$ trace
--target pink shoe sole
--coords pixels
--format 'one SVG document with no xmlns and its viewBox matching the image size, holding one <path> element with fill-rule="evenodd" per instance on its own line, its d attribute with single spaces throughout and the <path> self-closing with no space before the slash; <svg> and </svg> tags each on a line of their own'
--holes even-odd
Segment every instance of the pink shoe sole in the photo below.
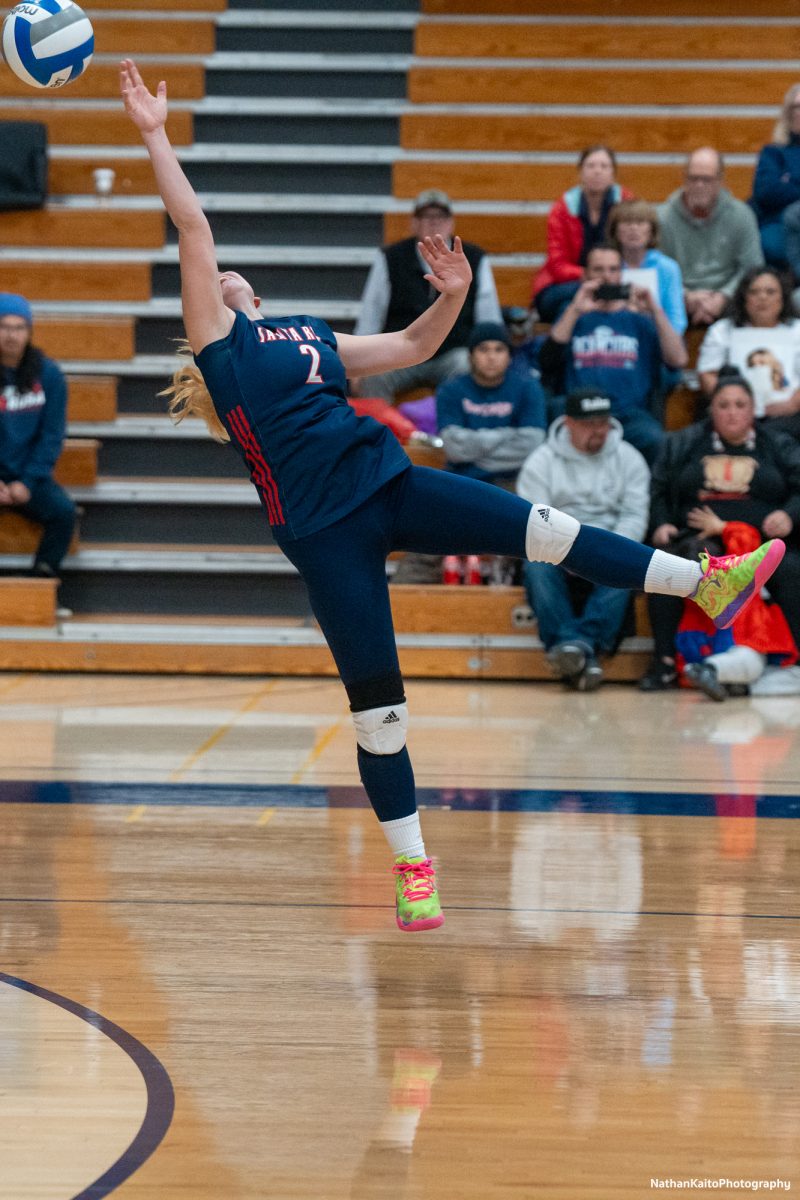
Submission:
<svg viewBox="0 0 800 1200">
<path fill-rule="evenodd" d="M 400 930 L 406 932 L 420 931 L 439 927 L 444 924 L 444 915 L 440 914 L 439 916 L 423 919 L 407 924 L 402 923 L 399 917 L 396 917 L 396 922 Z"/>
<path fill-rule="evenodd" d="M 722 629 L 729 628 L 740 614 L 744 611 L 778 567 L 785 554 L 785 543 L 779 539 L 774 539 L 771 547 L 758 566 L 752 585 L 738 596 L 736 602 L 726 609 L 721 619 L 713 621 L 716 627 Z"/>
</svg>

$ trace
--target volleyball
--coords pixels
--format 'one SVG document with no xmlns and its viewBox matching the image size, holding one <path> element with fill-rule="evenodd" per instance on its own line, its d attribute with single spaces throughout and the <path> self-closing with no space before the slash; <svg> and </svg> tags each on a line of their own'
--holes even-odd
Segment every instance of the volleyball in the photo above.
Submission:
<svg viewBox="0 0 800 1200">
<path fill-rule="evenodd" d="M 2 50 L 4 59 L 14 74 L 25 83 L 36 88 L 59 88 L 77 78 L 88 66 L 94 50 L 94 37 L 91 23 L 81 8 L 70 0 L 27 0 L 14 6 L 5 18 L 2 31 Z"/>
</svg>

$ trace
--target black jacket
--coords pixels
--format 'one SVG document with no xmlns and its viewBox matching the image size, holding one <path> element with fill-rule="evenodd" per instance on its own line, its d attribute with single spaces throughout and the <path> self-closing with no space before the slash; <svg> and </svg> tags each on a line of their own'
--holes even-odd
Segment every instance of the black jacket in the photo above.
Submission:
<svg viewBox="0 0 800 1200">
<path fill-rule="evenodd" d="M 663 441 L 651 475 L 651 529 L 664 524 L 680 525 L 687 498 L 680 495 L 678 486 L 679 470 L 687 461 L 697 460 L 707 451 L 712 428 L 711 419 L 707 418 L 686 428 L 670 433 Z M 796 527 L 800 521 L 800 445 L 792 436 L 782 431 L 771 429 L 767 422 L 756 425 L 756 444 L 753 456 L 761 462 L 771 464 L 780 471 L 786 486 L 785 496 L 779 505 L 792 519 Z"/>
</svg>

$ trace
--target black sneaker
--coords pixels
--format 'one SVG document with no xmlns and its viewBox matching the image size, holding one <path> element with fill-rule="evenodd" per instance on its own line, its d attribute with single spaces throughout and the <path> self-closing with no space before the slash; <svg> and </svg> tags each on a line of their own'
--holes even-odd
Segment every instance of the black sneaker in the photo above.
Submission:
<svg viewBox="0 0 800 1200">
<path fill-rule="evenodd" d="M 720 681 L 715 667 L 711 663 L 698 662 L 686 664 L 684 672 L 692 687 L 701 691 L 714 701 L 721 702 L 727 698 L 727 690 L 725 684 Z"/>
<path fill-rule="evenodd" d="M 674 663 L 667 663 L 657 658 L 652 660 L 645 674 L 639 681 L 639 690 L 646 692 L 654 692 L 672 689 L 678 686 L 677 670 Z"/>
<path fill-rule="evenodd" d="M 583 692 L 593 692 L 599 689 L 604 679 L 603 669 L 594 654 L 588 654 L 586 660 L 583 671 L 577 677 L 570 681 L 577 690 Z"/>
<path fill-rule="evenodd" d="M 571 642 L 567 641 L 554 645 L 546 654 L 546 659 L 552 670 L 563 680 L 572 680 L 581 674 L 586 664 L 587 658 L 591 653 L 591 648 L 580 642 Z"/>
</svg>

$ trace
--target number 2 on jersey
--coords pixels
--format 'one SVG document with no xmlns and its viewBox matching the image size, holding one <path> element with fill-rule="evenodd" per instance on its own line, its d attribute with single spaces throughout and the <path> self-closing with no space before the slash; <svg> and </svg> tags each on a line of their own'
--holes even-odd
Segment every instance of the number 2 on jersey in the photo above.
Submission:
<svg viewBox="0 0 800 1200">
<path fill-rule="evenodd" d="M 307 384 L 320 384 L 324 382 L 318 370 L 320 363 L 320 354 L 312 345 L 304 344 L 299 347 L 300 352 L 311 356 L 312 361 L 306 381 Z"/>
</svg>

